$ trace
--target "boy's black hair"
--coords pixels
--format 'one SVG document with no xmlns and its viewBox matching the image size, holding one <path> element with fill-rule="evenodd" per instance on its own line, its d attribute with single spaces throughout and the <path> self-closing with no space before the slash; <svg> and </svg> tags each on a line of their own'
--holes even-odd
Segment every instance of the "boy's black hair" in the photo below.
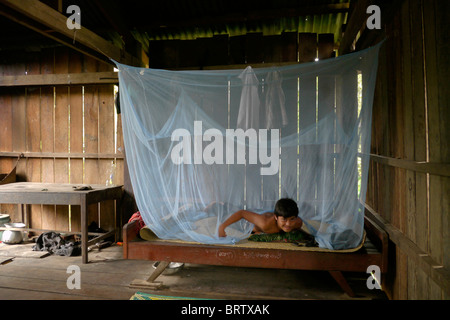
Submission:
<svg viewBox="0 0 450 320">
<path fill-rule="evenodd" d="M 285 218 L 291 217 L 293 216 L 297 217 L 299 212 L 297 204 L 295 201 L 289 198 L 282 198 L 284 199 L 279 199 L 276 203 L 274 211 L 275 216 L 281 216 Z"/>
</svg>

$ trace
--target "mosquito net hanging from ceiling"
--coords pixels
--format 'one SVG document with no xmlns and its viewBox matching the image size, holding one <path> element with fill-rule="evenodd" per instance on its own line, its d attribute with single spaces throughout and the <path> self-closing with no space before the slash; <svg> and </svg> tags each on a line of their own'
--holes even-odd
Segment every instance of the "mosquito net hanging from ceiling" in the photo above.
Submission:
<svg viewBox="0 0 450 320">
<path fill-rule="evenodd" d="M 237 210 L 244 209 L 258 213 L 273 212 L 276 201 L 281 198 L 293 198 L 299 206 L 299 215 L 322 248 L 343 249 L 357 247 L 362 240 L 365 197 L 370 146 L 372 101 L 375 84 L 379 45 L 367 50 L 317 62 L 278 67 L 237 70 L 191 71 L 171 71 L 132 67 L 116 63 L 119 70 L 119 88 L 126 159 L 136 201 L 144 222 L 159 238 L 192 241 L 211 244 L 232 243 L 247 238 L 254 226 L 243 219 L 227 227 L 227 237 L 218 237 L 218 226 Z"/>
</svg>

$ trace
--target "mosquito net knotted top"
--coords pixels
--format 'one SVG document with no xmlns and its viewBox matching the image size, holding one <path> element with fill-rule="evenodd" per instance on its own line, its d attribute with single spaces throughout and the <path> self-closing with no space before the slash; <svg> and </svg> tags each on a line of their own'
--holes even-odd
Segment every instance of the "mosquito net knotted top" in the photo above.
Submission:
<svg viewBox="0 0 450 320">
<path fill-rule="evenodd" d="M 218 226 L 237 210 L 244 209 L 258 213 L 273 212 L 276 201 L 281 198 L 293 198 L 299 206 L 299 216 L 314 236 L 320 247 L 332 249 L 344 249 L 359 246 L 363 235 L 363 203 L 365 199 L 370 145 L 372 103 L 376 77 L 379 45 L 367 50 L 317 62 L 278 67 L 258 68 L 247 67 L 243 70 L 173 71 L 131 67 L 118 63 L 121 112 L 126 159 L 137 205 L 145 223 L 159 238 L 184 240 L 210 244 L 234 243 L 248 237 L 254 226 L 243 219 L 227 227 L 227 237 L 218 237 Z"/>
</svg>

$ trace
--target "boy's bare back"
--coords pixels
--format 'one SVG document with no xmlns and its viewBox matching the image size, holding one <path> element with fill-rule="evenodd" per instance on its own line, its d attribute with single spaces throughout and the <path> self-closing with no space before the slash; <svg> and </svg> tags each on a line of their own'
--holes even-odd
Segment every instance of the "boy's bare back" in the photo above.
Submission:
<svg viewBox="0 0 450 320">
<path fill-rule="evenodd" d="M 280 217 L 282 216 L 277 217 L 273 212 L 268 212 L 261 214 L 245 210 L 240 210 L 231 215 L 221 226 L 220 224 L 218 232 L 220 237 L 226 237 L 225 229 L 230 225 L 242 219 L 244 219 L 255 225 L 254 226 L 253 232 L 258 233 L 277 233 L 283 231 L 288 232 L 300 229 L 303 223 L 299 217 L 293 216 L 288 218 Z"/>
</svg>

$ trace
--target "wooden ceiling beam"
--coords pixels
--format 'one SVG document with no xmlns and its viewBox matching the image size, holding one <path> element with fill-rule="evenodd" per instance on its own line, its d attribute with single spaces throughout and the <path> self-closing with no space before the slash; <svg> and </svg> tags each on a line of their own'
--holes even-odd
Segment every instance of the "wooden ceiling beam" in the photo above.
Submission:
<svg viewBox="0 0 450 320">
<path fill-rule="evenodd" d="M 142 44 L 135 39 L 130 30 L 131 28 L 126 24 L 119 6 L 118 7 L 117 2 L 108 0 L 99 0 L 94 2 L 96 7 L 103 15 L 110 24 L 114 29 L 120 36 L 124 44 L 125 51 L 136 57 L 142 61 L 142 66 L 148 67 L 149 62 L 148 57 L 146 53 L 142 48 Z"/>
<path fill-rule="evenodd" d="M 374 3 L 374 0 L 357 0 L 353 8 L 352 12 L 349 13 L 348 21 L 346 26 L 342 40 L 340 44 L 339 51 L 339 55 L 342 55 L 351 52 L 353 44 L 358 33 L 364 26 L 368 18 L 366 11 L 368 6 Z"/>
<path fill-rule="evenodd" d="M 381 41 L 386 38 L 385 27 L 386 24 L 394 19 L 398 13 L 404 0 L 357 0 L 356 2 L 352 2 L 350 14 L 345 32 L 339 48 L 339 56 L 355 50 L 362 50 Z M 371 29 L 366 28 L 366 22 L 370 14 L 367 13 L 367 7 L 371 5 L 376 5 L 380 8 L 381 14 L 381 29 Z M 360 36 L 356 39 L 358 32 L 360 32 Z"/>
<path fill-rule="evenodd" d="M 63 85 L 77 85 L 100 84 L 118 84 L 118 72 L 96 72 L 92 73 L 80 73 L 58 74 L 21 75 L 3 76 L 0 79 L 0 87 L 9 86 L 44 86 L 48 85 L 52 86 Z"/>
<path fill-rule="evenodd" d="M 119 7 L 115 1 L 105 0 L 98 0 L 94 2 L 95 7 L 99 10 L 109 23 L 114 29 L 117 32 L 122 36 L 125 44 L 127 39 L 133 39 L 130 29 L 126 24 Z"/>
<path fill-rule="evenodd" d="M 41 34 L 76 50 L 93 57 L 111 64 L 110 58 L 118 62 L 135 66 L 143 66 L 142 61 L 131 55 L 81 25 L 81 29 L 72 29 L 67 28 L 67 17 L 41 2 L 36 0 L 22 0 L 18 1 L 12 0 L 0 0 L 0 14 Z"/>
<path fill-rule="evenodd" d="M 403 0 L 377 0 L 376 4 L 380 7 L 381 13 L 381 30 L 370 30 L 366 28 L 364 29 L 356 43 L 355 49 L 358 51 L 365 49 L 381 41 L 386 38 L 386 24 L 393 20 L 398 16 Z"/>
</svg>

